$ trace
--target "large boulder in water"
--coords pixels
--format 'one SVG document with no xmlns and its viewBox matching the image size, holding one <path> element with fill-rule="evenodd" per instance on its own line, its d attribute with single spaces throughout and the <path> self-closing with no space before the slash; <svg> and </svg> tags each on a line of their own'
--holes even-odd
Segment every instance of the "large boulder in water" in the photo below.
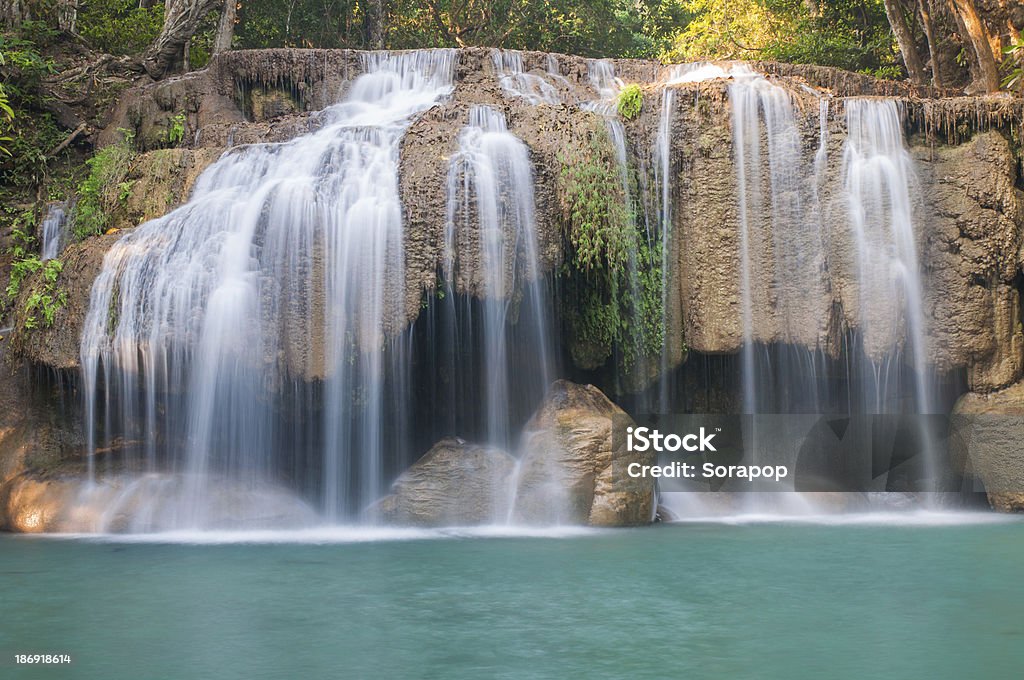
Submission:
<svg viewBox="0 0 1024 680">
<path fill-rule="evenodd" d="M 504 522 L 508 516 L 514 492 L 515 459 L 502 449 L 471 444 L 451 436 L 440 441 L 394 482 L 390 494 L 371 506 L 368 512 L 371 518 L 391 524 L 422 526 L 472 525 Z"/>
<path fill-rule="evenodd" d="M 1021 444 L 1024 439 L 1024 382 L 1018 382 L 1008 388 L 987 394 L 969 393 L 960 398 L 953 410 L 951 443 L 954 462 L 967 470 L 983 483 L 991 506 L 997 510 L 1005 512 L 1024 512 L 1024 449 Z"/>
<path fill-rule="evenodd" d="M 648 454 L 627 452 L 624 441 L 613 438 L 614 419 L 621 419 L 620 426 L 628 426 L 633 422 L 624 411 L 613 403 L 597 387 L 560 380 L 552 384 L 543 403 L 527 425 L 523 437 L 523 456 L 520 463 L 514 518 L 527 523 L 566 523 L 599 526 L 630 526 L 650 523 L 654 519 L 655 491 L 653 480 L 629 477 L 625 472 L 629 463 L 651 464 Z"/>
</svg>

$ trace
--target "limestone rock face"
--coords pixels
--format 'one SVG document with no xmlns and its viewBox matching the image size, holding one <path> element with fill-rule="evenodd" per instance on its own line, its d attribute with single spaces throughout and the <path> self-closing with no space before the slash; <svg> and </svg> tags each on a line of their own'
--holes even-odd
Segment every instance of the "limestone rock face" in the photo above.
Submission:
<svg viewBox="0 0 1024 680">
<path fill-rule="evenodd" d="M 13 346 L 17 354 L 36 363 L 59 369 L 73 370 L 79 367 L 80 339 L 83 326 L 89 308 L 92 283 L 101 271 L 106 252 L 123 235 L 119 232 L 163 215 L 187 200 L 199 175 L 222 154 L 222 148 L 201 148 L 197 149 L 165 149 L 142 154 L 135 161 L 129 174 L 132 190 L 119 210 L 109 216 L 115 232 L 89 238 L 69 245 L 60 256 L 64 266 L 57 283 L 59 289 L 67 293 L 67 303 L 57 310 L 53 326 L 47 327 L 40 325 L 31 331 L 19 330 L 14 337 Z M 25 308 L 24 299 L 40 286 L 41 272 L 26 280 L 22 287 L 22 297 L 14 307 L 14 327 L 21 329 L 24 325 L 21 313 Z"/>
<path fill-rule="evenodd" d="M 69 529 L 69 509 L 73 504 L 75 484 L 68 480 L 44 480 L 27 477 L 19 477 L 0 487 L 0 529 L 20 533 L 37 533 L 65 531 Z"/>
<path fill-rule="evenodd" d="M 446 438 L 436 444 L 393 483 L 390 494 L 373 505 L 368 511 L 369 517 L 389 524 L 419 526 L 451 526 L 502 523 L 507 519 L 514 489 L 515 459 L 506 452 L 496 448 L 470 444 L 456 438 Z"/>
<path fill-rule="evenodd" d="M 845 137 L 844 100 L 857 96 L 901 97 L 911 134 L 907 141 L 918 174 L 915 211 L 920 264 L 925 273 L 925 311 L 930 361 L 943 373 L 965 369 L 972 390 L 989 391 L 1010 385 L 1024 374 L 1024 344 L 1016 273 L 1024 259 L 1024 201 L 1008 125 L 1021 109 L 1010 98 L 911 99 L 908 85 L 820 67 L 758 63 L 753 66 L 785 86 L 792 100 L 804 161 L 818 152 L 820 99 L 803 84 L 828 88 L 833 95 L 824 124 L 827 134 L 819 191 L 827 250 L 815 265 L 813 282 L 787 275 L 772 239 L 750 244 L 752 339 L 762 343 L 787 342 L 838 354 L 848 331 L 874 312 L 858 299 L 854 254 L 839 235 L 849 232 L 841 169 Z M 708 354 L 736 354 L 744 340 L 741 297 L 740 220 L 728 79 L 664 86 L 665 70 L 654 62 L 614 60 L 617 76 L 642 85 L 645 98 L 638 119 L 623 123 L 629 164 L 646 186 L 642 206 L 656 222 L 662 196 L 654 154 L 666 87 L 672 91 L 668 198 L 673 218 L 666 256 L 665 365 L 669 371 L 685 361 L 687 349 Z M 115 224 L 125 229 L 161 214 L 186 199 L 196 176 L 225 150 L 250 143 L 287 141 L 319 125 L 316 112 L 338 101 L 365 66 L 362 53 L 346 50 L 261 50 L 228 52 L 215 56 L 207 69 L 136 88 L 119 103 L 100 143 L 115 141 L 120 128 L 132 129 L 143 153 L 132 169 L 133 190 Z M 522 52 L 523 74 L 544 80 L 556 97 L 540 105 L 510 91 L 489 49 L 459 50 L 452 95 L 413 120 L 401 143 L 399 180 L 405 221 L 403 276 L 389 277 L 389 285 L 402 286 L 402 304 L 387 328 L 397 334 L 415 320 L 438 284 L 438 271 L 445 257 L 446 197 L 449 163 L 472 106 L 488 106 L 503 112 L 510 130 L 529 147 L 533 173 L 541 276 L 550 276 L 566 258 L 556 185 L 567 143 L 600 117 L 580 106 L 597 98 L 585 58 Z M 35 329 L 15 345 L 35 363 L 65 369 L 77 369 L 81 321 L 103 254 L 116 237 L 100 237 L 68 249 L 60 285 L 69 291 L 69 302 L 51 329 Z M 289 339 L 282 360 L 293 374 L 316 380 L 325 376 L 323 347 L 300 335 Z M 478 295 L 481 287 L 472 248 L 462 248 L 453 286 L 459 294 Z M 814 253 L 818 229 L 787 229 L 787 248 L 798 253 Z M 168 130 L 185 115 L 184 149 L 165 149 Z M 902 331 L 896 323 L 872 344 L 889 349 Z M 768 198 L 769 171 L 764 167 L 758 192 Z M 817 291 L 797 306 L 789 302 L 808 290 Z M 317 314 L 313 298 L 301 317 Z M 755 215 L 750 231 L 764 232 Z"/>
<path fill-rule="evenodd" d="M 952 441 L 954 459 L 983 483 L 990 503 L 994 509 L 1005 512 L 1024 512 L 1024 448 L 1021 443 L 1024 439 L 1024 382 L 1018 382 L 1005 389 L 987 394 L 969 393 L 960 398 L 953 411 L 954 434 Z"/>
<path fill-rule="evenodd" d="M 51 389 L 28 365 L 9 356 L 6 341 L 0 341 L 0 488 L 25 471 L 31 470 L 48 477 L 75 472 L 81 469 L 80 454 L 84 447 L 84 440 L 78 424 L 67 416 L 66 411 L 53 403 Z M 4 520 L 0 510 L 0 524 Z"/>
<path fill-rule="evenodd" d="M 626 526 L 646 524 L 653 520 L 655 504 L 654 484 L 651 479 L 631 478 L 625 472 L 630 462 L 651 463 L 644 455 L 625 451 L 625 441 L 615 441 L 612 435 L 613 418 L 629 419 L 627 415 L 595 387 L 559 380 L 552 385 L 543 403 L 526 427 L 522 444 L 523 452 L 517 486 L 514 516 L 516 520 L 528 523 L 588 524 L 594 526 Z"/>
<path fill-rule="evenodd" d="M 928 218 L 918 221 L 925 234 L 922 245 L 923 265 L 928 273 L 926 299 L 930 320 L 929 357 L 941 371 L 966 365 L 972 390 L 989 391 L 1010 385 L 1021 377 L 1024 366 L 1024 337 L 1021 330 L 1019 291 L 1014 284 L 1024 229 L 1024 193 L 1016 188 L 1017 172 L 1013 151 L 1007 139 L 996 131 L 977 133 L 967 142 L 954 146 L 913 147 Z"/>
</svg>

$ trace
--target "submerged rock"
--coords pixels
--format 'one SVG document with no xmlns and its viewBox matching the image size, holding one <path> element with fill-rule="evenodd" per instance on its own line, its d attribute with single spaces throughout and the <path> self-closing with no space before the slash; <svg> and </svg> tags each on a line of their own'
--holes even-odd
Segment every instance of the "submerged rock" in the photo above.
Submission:
<svg viewBox="0 0 1024 680">
<path fill-rule="evenodd" d="M 510 454 L 497 448 L 471 444 L 451 436 L 440 441 L 394 482 L 390 494 L 376 502 L 368 511 L 369 518 L 391 524 L 423 526 L 468 525 L 504 522 L 508 516 L 514 488 L 515 460 Z"/>
<path fill-rule="evenodd" d="M 623 419 L 622 426 L 633 424 L 629 416 L 592 385 L 579 385 L 563 379 L 552 384 L 543 403 L 527 425 L 523 438 L 523 453 L 518 481 L 514 519 L 528 523 L 554 523 L 587 524 L 594 526 L 630 526 L 650 523 L 654 517 L 655 495 L 653 480 L 629 477 L 626 473 L 628 464 L 634 462 L 651 464 L 648 454 L 626 452 L 624 438 L 617 442 L 613 436 L 613 419 Z"/>
</svg>

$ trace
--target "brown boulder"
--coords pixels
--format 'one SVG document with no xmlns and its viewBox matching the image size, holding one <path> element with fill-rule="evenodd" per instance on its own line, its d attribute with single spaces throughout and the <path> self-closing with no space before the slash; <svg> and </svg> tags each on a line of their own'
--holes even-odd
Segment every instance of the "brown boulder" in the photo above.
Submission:
<svg viewBox="0 0 1024 680">
<path fill-rule="evenodd" d="M 391 524 L 421 526 L 443 526 L 500 523 L 507 519 L 514 489 L 515 460 L 508 453 L 496 448 L 470 444 L 460 439 L 451 437 L 440 441 L 394 482 L 389 495 L 379 500 L 368 511 L 369 517 Z"/>
<path fill-rule="evenodd" d="M 951 446 L 954 461 L 983 483 L 991 506 L 1002 512 L 1024 512 L 1024 449 L 1021 444 L 1024 439 L 1024 382 L 1019 382 L 1007 388 L 990 394 L 968 393 L 959 399 L 953 411 Z"/>
<path fill-rule="evenodd" d="M 559 380 L 551 386 L 543 404 L 527 425 L 523 438 L 523 452 L 518 480 L 514 518 L 527 523 L 549 523 L 588 524 L 594 526 L 630 526 L 650 523 L 654 518 L 655 492 L 653 480 L 628 477 L 625 469 L 630 462 L 651 463 L 645 455 L 625 451 L 625 439 L 612 438 L 614 422 L 623 427 L 633 424 L 629 416 L 595 387 Z"/>
</svg>

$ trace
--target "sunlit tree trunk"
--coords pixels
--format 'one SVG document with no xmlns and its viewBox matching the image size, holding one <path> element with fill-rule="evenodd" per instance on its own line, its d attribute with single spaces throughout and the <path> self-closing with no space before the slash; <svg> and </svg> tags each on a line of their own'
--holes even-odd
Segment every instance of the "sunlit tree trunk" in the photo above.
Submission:
<svg viewBox="0 0 1024 680">
<path fill-rule="evenodd" d="M 183 63 L 186 45 L 195 33 L 203 17 L 221 4 L 223 0 L 167 0 L 164 12 L 164 23 L 160 34 L 143 56 L 143 65 L 150 76 L 159 79 Z"/>
<path fill-rule="evenodd" d="M 231 49 L 236 21 L 238 5 L 237 0 L 225 0 L 216 35 L 213 47 L 213 53 L 216 54 Z"/>
<path fill-rule="evenodd" d="M 932 83 L 934 87 L 939 88 L 944 87 L 940 63 L 941 59 L 938 49 L 937 37 L 935 33 L 935 26 L 932 17 L 932 13 L 931 0 L 918 0 L 918 8 L 928 45 L 932 76 Z"/>
<path fill-rule="evenodd" d="M 884 5 L 887 17 L 896 39 L 911 81 L 920 86 L 926 85 L 928 81 L 925 69 L 917 50 L 916 45 L 905 15 L 903 6 L 896 0 L 884 0 Z"/>
<path fill-rule="evenodd" d="M 972 57 L 971 62 L 973 66 L 973 83 L 970 89 L 975 92 L 990 92 L 997 91 L 1000 85 L 998 68 L 992 46 L 991 38 L 978 13 L 973 0 L 950 0 L 951 6 L 955 13 L 969 43 L 968 50 Z"/>
</svg>

